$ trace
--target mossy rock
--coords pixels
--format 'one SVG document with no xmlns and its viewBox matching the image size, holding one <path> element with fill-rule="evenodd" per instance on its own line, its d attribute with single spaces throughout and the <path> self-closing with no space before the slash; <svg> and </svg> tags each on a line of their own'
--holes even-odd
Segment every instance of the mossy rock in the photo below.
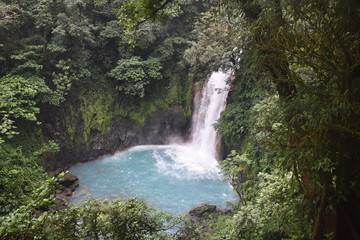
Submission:
<svg viewBox="0 0 360 240">
<path fill-rule="evenodd" d="M 206 204 L 202 204 L 195 207 L 189 211 L 189 215 L 195 217 L 201 218 L 205 217 L 210 214 L 215 212 L 217 208 L 216 205 Z"/>
</svg>

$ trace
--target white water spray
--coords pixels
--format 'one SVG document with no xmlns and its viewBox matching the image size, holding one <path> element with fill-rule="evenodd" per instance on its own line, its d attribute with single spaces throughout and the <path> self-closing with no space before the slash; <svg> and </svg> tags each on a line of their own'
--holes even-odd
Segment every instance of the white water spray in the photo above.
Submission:
<svg viewBox="0 0 360 240">
<path fill-rule="evenodd" d="M 166 211 L 179 214 L 183 214 L 194 205 L 200 202 L 207 202 L 224 208 L 226 201 L 237 199 L 236 195 L 229 183 L 223 183 L 223 176 L 220 172 L 216 158 L 217 134 L 212 125 L 216 122 L 225 106 L 228 92 L 226 82 L 229 75 L 224 73 L 213 73 L 210 79 L 206 81 L 194 100 L 194 111 L 192 122 L 191 140 L 184 144 L 160 146 L 138 146 L 105 158 L 77 166 L 71 170 L 82 180 L 81 185 L 88 190 L 82 193 L 79 187 L 77 200 L 72 200 L 77 202 L 86 197 L 101 198 L 121 198 L 139 196 L 145 199 L 151 205 L 160 207 Z"/>
<path fill-rule="evenodd" d="M 214 72 L 209 79 L 205 82 L 200 96 L 196 96 L 194 102 L 194 112 L 192 118 L 191 140 L 190 142 L 191 146 L 203 152 L 206 152 L 215 157 L 217 156 L 217 145 L 221 143 L 214 126 L 213 126 L 219 118 L 226 105 L 226 101 L 228 93 L 228 89 L 227 80 L 230 75 L 222 72 Z"/>
<path fill-rule="evenodd" d="M 192 126 L 189 141 L 183 144 L 172 144 L 170 148 L 164 153 L 171 157 L 172 161 L 165 160 L 163 156 L 156 156 L 157 162 L 157 167 L 160 173 L 174 176 L 178 178 L 205 178 L 209 179 L 220 178 L 223 176 L 219 172 L 218 163 L 216 159 L 218 156 L 218 147 L 220 144 L 220 140 L 213 126 L 219 118 L 226 105 L 226 100 L 228 93 L 228 89 L 227 80 L 230 75 L 222 72 L 214 72 L 210 78 L 204 82 L 202 89 L 195 94 L 194 103 L 194 110 L 192 118 Z"/>
</svg>

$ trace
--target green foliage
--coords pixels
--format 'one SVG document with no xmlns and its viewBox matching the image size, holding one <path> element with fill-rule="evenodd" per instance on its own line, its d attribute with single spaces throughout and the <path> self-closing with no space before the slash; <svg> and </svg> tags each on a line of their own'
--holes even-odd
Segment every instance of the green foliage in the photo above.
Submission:
<svg viewBox="0 0 360 240">
<path fill-rule="evenodd" d="M 157 36 L 170 37 L 165 34 L 169 29 L 173 32 L 177 32 L 179 36 L 185 37 L 187 39 L 192 36 L 188 34 L 193 28 L 195 21 L 199 16 L 200 13 L 205 11 L 214 2 L 204 1 L 172 0 L 140 0 L 138 1 L 125 1 L 119 9 L 119 19 L 125 30 L 125 34 L 129 37 L 129 43 L 133 46 L 142 45 L 144 41 L 149 43 L 151 39 L 156 40 L 153 38 Z M 162 22 L 161 26 L 158 22 Z M 157 31 L 161 28 L 161 32 Z"/>
<path fill-rule="evenodd" d="M 244 196 L 246 197 L 242 199 L 238 210 L 234 217 L 233 226 L 230 239 L 247 239 L 251 240 L 264 239 L 308 239 L 311 228 L 310 212 L 304 204 L 304 196 L 297 194 L 296 188 L 292 183 L 292 173 L 283 174 L 277 172 L 270 174 L 260 172 L 257 176 L 256 180 L 252 186 L 249 182 L 244 187 L 245 191 Z"/>
<path fill-rule="evenodd" d="M 13 70 L 15 74 L 16 73 L 29 72 L 38 73 L 42 70 L 43 66 L 43 65 L 39 64 L 38 61 L 40 57 L 41 49 L 42 51 L 43 46 L 39 45 L 29 45 L 31 46 L 26 46 L 25 49 L 20 50 L 19 53 L 12 55 L 11 58 L 19 62 L 20 64 Z"/>
<path fill-rule="evenodd" d="M 156 109 L 158 105 L 158 104 L 163 105 L 161 101 L 156 102 L 154 103 L 145 101 L 141 101 L 140 105 L 138 107 L 137 106 L 135 111 L 133 111 L 129 112 L 129 115 L 130 119 L 134 120 L 140 127 L 145 125 L 145 122 L 148 118 Z"/>
<path fill-rule="evenodd" d="M 124 3 L 119 10 L 120 14 L 120 20 L 121 22 L 129 32 L 131 34 L 139 25 L 141 23 L 147 20 L 163 19 L 169 15 L 165 8 L 172 2 L 168 0 L 161 0 L 157 1 L 151 0 L 142 0 L 140 1 L 129 1 Z"/>
<path fill-rule="evenodd" d="M 227 158 L 221 161 L 220 166 L 224 175 L 224 176 L 234 187 L 238 193 L 240 198 L 241 197 L 241 193 L 240 184 L 246 182 L 248 178 L 251 178 L 251 161 L 246 154 L 239 155 L 236 151 L 233 150 L 227 157 Z"/>
<path fill-rule="evenodd" d="M 41 84 L 43 89 L 28 102 L 37 111 L 33 115 L 45 123 L 40 127 L 47 136 L 38 136 L 48 139 L 57 139 L 65 133 L 71 141 L 64 140 L 67 146 L 85 143 L 95 135 L 108 133 L 119 119 L 127 121 L 133 120 L 134 127 L 141 127 L 152 114 L 160 108 L 166 112 L 176 103 L 189 117 L 191 106 L 191 81 L 186 76 L 188 71 L 186 67 L 178 67 L 192 24 L 187 24 L 185 29 L 180 27 L 180 17 L 192 23 L 196 11 L 184 8 L 173 15 L 179 18 L 170 24 L 156 23 L 143 24 L 138 32 L 140 46 L 133 48 L 128 44 L 129 36 L 124 35 L 124 27 L 119 22 L 116 10 L 120 8 L 124 1 L 79 1 L 25 0 L 10 4 L 1 4 L 1 28 L 4 32 L 0 37 L 0 58 L 3 64 L 0 73 L 4 78 L 11 73 L 21 77 L 32 83 Z M 29 126 L 20 118 L 1 116 L 1 132 L 10 136 Z M 24 149 L 34 148 L 24 135 L 24 142 Z M 111 70 L 120 73 L 109 77 Z M 181 79 L 187 79 L 184 84 Z M 41 163 L 47 164 L 45 160 Z M 114 91 L 116 87 L 119 91 Z"/>
<path fill-rule="evenodd" d="M 112 114 L 112 108 L 114 105 L 114 98 L 112 94 L 108 95 L 104 95 L 103 93 L 93 92 L 88 92 L 87 94 L 80 97 L 81 103 L 80 109 L 79 109 L 84 123 L 83 136 L 84 141 L 87 142 L 89 138 L 91 130 L 95 130 L 100 131 L 104 134 L 110 132 L 111 122 L 114 117 Z M 70 136 L 73 137 L 74 133 L 69 132 Z"/>
<path fill-rule="evenodd" d="M 20 76 L 14 75 L 7 75 L 7 76 L 0 78 L 0 112 L 1 120 L 0 131 L 1 135 L 11 138 L 13 135 L 19 133 L 15 131 L 16 128 L 15 121 L 20 118 L 31 121 L 36 121 L 37 119 L 36 115 L 41 111 L 37 106 L 36 97 L 40 94 L 49 92 L 49 88 L 47 87 L 42 79 L 36 77 L 32 77 L 26 78 Z M 4 140 L 0 137 L 0 143 Z"/>
<path fill-rule="evenodd" d="M 186 78 L 186 83 L 184 89 L 183 87 L 183 92 L 182 96 L 184 96 L 185 107 L 184 112 L 185 110 L 185 116 L 189 118 L 190 118 L 192 114 L 192 110 L 191 106 L 193 98 L 192 88 L 193 82 L 193 81 L 192 77 L 188 76 L 187 80 Z"/>
<path fill-rule="evenodd" d="M 34 152 L 34 156 L 38 157 L 43 155 L 47 153 L 55 153 L 60 151 L 59 146 L 57 143 L 51 140 L 45 144 L 38 150 Z"/>
<path fill-rule="evenodd" d="M 8 4 L 1 2 L 0 5 L 0 27 L 3 28 L 7 28 L 16 22 L 19 16 L 19 9 L 16 5 Z"/>
<path fill-rule="evenodd" d="M 241 237 L 249 239 L 289 238 L 300 239 L 307 238 L 320 239 L 322 234 L 337 229 L 325 229 L 335 214 L 328 210 L 345 203 L 333 200 L 343 196 L 343 191 L 348 192 L 350 198 L 359 192 L 359 180 L 356 176 L 358 150 L 354 147 L 359 143 L 359 97 L 359 87 L 356 83 L 359 79 L 359 53 L 353 49 L 359 49 L 359 25 L 352 23 L 359 21 L 359 15 L 343 6 L 344 2 L 318 1 L 254 1 L 248 2 L 242 1 L 222 1 L 223 9 L 216 12 L 205 14 L 197 29 L 198 39 L 185 55 L 186 60 L 194 66 L 194 71 L 201 71 L 209 66 L 219 67 L 221 63 L 219 56 L 225 52 L 228 56 L 232 55 L 231 50 L 238 48 L 246 50 L 245 54 L 252 54 L 251 61 L 247 55 L 241 62 L 245 70 L 241 69 L 227 108 L 216 128 L 224 135 L 227 145 L 240 150 L 240 155 L 231 157 L 224 161 L 226 175 L 242 178 L 243 173 L 238 162 L 245 156 L 251 160 L 252 172 L 245 174 L 253 179 L 252 174 L 263 170 L 271 172 L 276 166 L 286 173 L 292 169 L 299 188 L 294 187 L 294 194 L 289 194 L 285 197 L 279 197 L 281 207 L 272 206 L 269 202 L 262 205 L 251 204 L 251 208 L 242 207 L 241 219 L 246 222 L 236 225 L 240 233 L 234 239 Z M 258 103 L 255 88 L 246 88 L 245 81 L 257 86 L 255 81 L 248 81 L 248 72 L 260 71 L 260 79 L 273 82 L 280 96 L 270 97 Z M 296 223 L 300 225 L 307 221 L 301 220 L 301 212 L 293 213 L 294 209 L 300 208 L 297 194 L 313 204 L 304 206 L 308 211 L 308 217 L 313 219 L 313 230 L 307 223 L 302 231 L 297 228 Z M 277 219 L 263 205 L 275 207 L 278 215 L 286 215 L 285 219 L 293 219 L 295 224 L 291 226 Z M 251 187 L 258 191 L 263 179 L 259 176 Z M 244 191 L 244 196 L 249 195 L 253 200 L 261 198 L 250 191 Z M 253 223 L 247 225 L 245 216 L 257 213 L 255 218 L 249 217 Z M 345 1 L 350 6 L 359 8 L 357 1 Z M 272 192 L 269 185 L 262 185 L 266 191 Z M 358 218 L 352 216 L 352 222 L 357 222 Z M 274 180 L 284 184 L 280 178 Z M 244 224 L 244 229 L 238 226 Z M 346 234 L 346 229 L 341 233 Z"/>
<path fill-rule="evenodd" d="M 54 198 L 50 195 L 57 179 L 50 179 L 48 184 L 37 190 L 33 201 L 28 205 L 23 206 L 7 216 L 1 218 L 0 233 L 0 237 L 7 239 L 77 239 L 81 238 L 98 239 L 126 239 L 130 240 L 151 239 L 174 239 L 170 233 L 164 231 L 179 223 L 179 219 L 167 214 L 148 207 L 145 203 L 136 199 L 129 199 L 124 201 L 118 200 L 111 203 L 94 200 L 85 201 L 77 205 L 68 205 L 67 208 L 54 212 L 49 209 L 56 209 Z"/>
<path fill-rule="evenodd" d="M 117 87 L 117 89 L 128 95 L 143 97 L 145 96 L 145 88 L 152 81 L 160 80 L 162 76 L 159 71 L 163 68 L 157 59 L 153 58 L 144 61 L 139 57 L 133 57 L 128 59 L 119 60 L 116 67 L 108 74 L 115 79 L 120 82 Z"/>
<path fill-rule="evenodd" d="M 42 182 L 45 178 L 45 174 L 40 166 L 35 161 L 34 157 L 28 157 L 23 154 L 20 148 L 14 149 L 7 144 L 2 144 L 0 147 L 0 190 L 0 215 L 8 213 L 18 207 L 30 201 L 32 191 L 40 186 Z M 38 151 L 37 155 L 50 151 L 49 146 Z"/>
<path fill-rule="evenodd" d="M 195 225 L 191 224 L 190 222 L 186 222 L 183 230 L 182 228 L 183 234 L 185 239 L 194 240 L 212 240 L 225 239 L 229 239 L 229 234 L 232 230 L 233 218 L 232 216 L 220 215 L 221 216 L 214 215 L 210 215 L 205 219 L 204 219 L 199 223 Z"/>
<path fill-rule="evenodd" d="M 166 63 L 167 61 L 171 61 L 175 58 L 180 54 L 182 54 L 182 49 L 183 47 L 188 45 L 186 39 L 181 37 L 172 37 L 166 38 L 158 48 L 154 50 L 153 55 L 158 58 L 163 62 Z"/>
<path fill-rule="evenodd" d="M 238 149 L 243 148 L 246 141 L 246 137 L 249 136 L 249 132 L 252 127 L 251 116 L 253 115 L 251 111 L 253 106 L 266 96 L 267 92 L 266 85 L 259 83 L 260 79 L 256 79 L 255 74 L 249 73 L 251 71 L 249 66 L 244 65 L 238 73 L 234 83 L 235 86 L 230 93 L 226 109 L 221 113 L 221 117 L 215 125 L 216 130 L 223 136 L 226 146 L 231 149 Z M 243 55 L 244 61 L 256 57 L 251 54 Z"/>
<path fill-rule="evenodd" d="M 52 73 L 52 77 L 53 77 L 52 81 L 55 86 L 56 90 L 55 91 L 60 98 L 56 105 L 59 105 L 60 102 L 64 100 L 65 94 L 66 96 L 71 87 L 71 85 L 73 81 L 78 79 L 75 75 L 70 73 L 71 69 L 69 65 L 69 61 L 60 60 L 56 65 L 57 71 Z"/>
<path fill-rule="evenodd" d="M 82 1 L 75 1 L 77 2 L 69 1 L 64 1 L 62 5 L 63 12 L 58 13 L 57 18 L 57 24 L 53 30 L 54 34 L 54 40 L 60 42 L 66 42 L 66 39 L 71 38 L 76 42 L 71 43 L 76 47 L 79 47 L 85 44 L 94 44 L 94 37 L 93 33 L 97 28 L 91 23 L 87 17 L 84 17 L 82 13 L 85 9 L 88 4 Z"/>
<path fill-rule="evenodd" d="M 217 131 L 222 135 L 227 146 L 233 148 L 238 146 L 241 142 L 240 140 L 244 139 L 247 130 L 248 124 L 248 111 L 243 109 L 243 107 L 239 104 L 230 103 L 226 107 L 225 111 L 221 114 L 221 118 L 215 126 Z"/>
<path fill-rule="evenodd" d="M 214 7 L 209 11 L 203 14 L 202 18 L 197 24 L 194 30 L 197 36 L 197 40 L 191 42 L 191 47 L 186 50 L 184 54 L 184 59 L 192 66 L 192 71 L 198 74 L 203 74 L 206 72 L 216 71 L 221 68 L 225 70 L 237 68 L 239 59 L 240 51 L 235 39 L 239 39 L 239 36 L 242 32 L 242 13 L 237 9 L 232 9 L 230 12 L 223 8 Z"/>
<path fill-rule="evenodd" d="M 279 105 L 279 99 L 277 95 L 267 97 L 253 105 L 246 113 L 247 115 L 247 129 L 244 140 L 242 142 L 240 149 L 242 154 L 247 154 L 251 160 L 251 165 L 252 173 L 265 172 L 271 171 L 279 166 L 280 159 L 277 159 L 278 148 L 274 148 L 274 144 L 271 140 L 274 136 L 276 131 L 279 131 L 282 126 L 281 124 L 282 112 Z"/>
</svg>

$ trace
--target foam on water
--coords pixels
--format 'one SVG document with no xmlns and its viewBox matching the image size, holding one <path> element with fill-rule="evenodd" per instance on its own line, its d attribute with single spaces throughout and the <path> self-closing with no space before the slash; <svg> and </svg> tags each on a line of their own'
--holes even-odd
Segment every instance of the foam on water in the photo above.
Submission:
<svg viewBox="0 0 360 240">
<path fill-rule="evenodd" d="M 182 146 L 178 145 L 172 145 L 167 147 L 163 154 L 159 154 L 158 152 L 154 151 L 154 157 L 156 160 L 156 166 L 159 173 L 179 178 L 180 179 L 195 179 L 199 178 L 208 179 L 221 179 L 221 176 L 216 159 L 211 155 L 205 152 L 199 151 L 191 147 Z"/>
<path fill-rule="evenodd" d="M 222 180 L 222 176 L 219 172 L 216 162 L 205 164 L 209 159 L 209 155 L 194 152 L 194 149 L 188 148 L 184 146 L 173 146 L 138 146 L 105 158 L 79 165 L 71 169 L 71 172 L 80 177 L 80 187 L 75 192 L 72 202 L 76 203 L 86 198 L 96 198 L 109 199 L 133 197 L 137 197 L 144 200 L 151 206 L 157 206 L 162 209 L 171 213 L 182 214 L 186 213 L 191 207 L 201 202 L 206 202 L 215 204 L 221 207 L 225 207 L 227 201 L 234 201 L 237 197 L 230 185 Z"/>
<path fill-rule="evenodd" d="M 228 94 L 228 87 L 227 80 L 230 75 L 229 73 L 219 72 L 214 72 L 208 80 L 204 84 L 199 96 L 195 96 L 194 101 L 194 112 L 192 116 L 192 120 L 191 139 L 189 144 L 198 150 L 209 153 L 213 156 L 217 156 L 216 145 L 220 142 L 216 131 L 213 126 L 219 118 L 226 105 L 226 101 Z"/>
<path fill-rule="evenodd" d="M 77 166 L 70 171 L 80 178 L 80 188 L 75 191 L 75 196 L 72 201 L 77 202 L 85 198 L 104 198 L 108 199 L 119 198 L 136 197 L 144 199 L 149 205 L 156 206 L 171 213 L 184 214 L 193 206 L 201 202 L 206 202 L 218 205 L 220 207 L 225 207 L 227 201 L 233 201 L 238 198 L 229 183 L 224 182 L 215 158 L 218 154 L 216 147 L 220 142 L 213 125 L 219 117 L 226 104 L 226 98 L 228 93 L 226 81 L 230 74 L 218 72 L 213 74 L 204 84 L 202 91 L 196 94 L 194 102 L 194 113 L 192 119 L 191 139 L 187 143 L 180 145 L 156 146 L 138 146 L 111 156 Z"/>
</svg>

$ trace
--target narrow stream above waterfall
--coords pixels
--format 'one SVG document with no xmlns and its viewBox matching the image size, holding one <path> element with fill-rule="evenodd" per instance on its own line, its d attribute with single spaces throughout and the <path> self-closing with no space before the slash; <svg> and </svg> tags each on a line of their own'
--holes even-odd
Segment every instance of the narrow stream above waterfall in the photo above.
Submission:
<svg viewBox="0 0 360 240">
<path fill-rule="evenodd" d="M 203 88 L 194 98 L 194 113 L 192 119 L 191 139 L 187 143 L 161 146 L 149 145 L 134 147 L 126 151 L 119 152 L 112 156 L 106 157 L 90 162 L 78 165 L 72 168 L 71 172 L 80 178 L 80 186 L 74 193 L 74 197 L 70 200 L 75 203 L 87 198 L 108 199 L 135 197 L 142 199 L 151 206 L 159 208 L 170 213 L 184 214 L 198 203 L 204 202 L 214 204 L 220 207 L 226 207 L 227 201 L 237 201 L 237 196 L 230 184 L 225 182 L 218 166 L 216 146 L 220 143 L 213 125 L 219 117 L 226 104 L 227 90 L 226 80 L 230 75 L 220 72 L 212 74 L 211 78 L 205 82 Z"/>
</svg>

